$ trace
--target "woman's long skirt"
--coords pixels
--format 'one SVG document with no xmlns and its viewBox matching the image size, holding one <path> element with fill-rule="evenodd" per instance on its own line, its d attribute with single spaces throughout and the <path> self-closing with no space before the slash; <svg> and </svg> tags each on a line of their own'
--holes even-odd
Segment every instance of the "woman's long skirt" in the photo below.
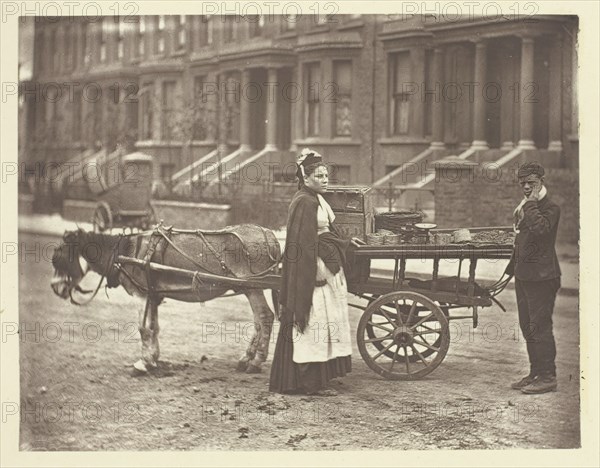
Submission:
<svg viewBox="0 0 600 468">
<path fill-rule="evenodd" d="M 282 313 L 282 317 L 271 369 L 270 391 L 281 393 L 313 393 L 325 387 L 330 379 L 343 376 L 351 371 L 351 337 L 348 312 L 346 279 L 342 268 L 335 276 L 328 270 L 322 260 L 317 258 L 317 281 L 326 280 L 325 286 L 316 286 L 313 293 L 313 301 L 308 323 L 303 334 L 294 326 L 291 314 Z"/>
</svg>

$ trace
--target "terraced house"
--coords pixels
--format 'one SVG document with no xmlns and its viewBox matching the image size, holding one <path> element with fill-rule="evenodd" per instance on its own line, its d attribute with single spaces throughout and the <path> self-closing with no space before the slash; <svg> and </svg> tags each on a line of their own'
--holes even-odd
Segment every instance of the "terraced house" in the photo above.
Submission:
<svg viewBox="0 0 600 468">
<path fill-rule="evenodd" d="M 100 151 L 108 158 L 120 147 L 149 153 L 155 157 L 154 177 L 177 189 L 195 180 L 209 186 L 217 181 L 237 177 L 247 182 L 266 179 L 283 180 L 298 150 L 307 145 L 323 153 L 335 166 L 333 178 L 339 183 L 379 185 L 391 182 L 424 187 L 432 181 L 430 162 L 452 154 L 466 160 L 507 162 L 535 156 L 548 167 L 576 168 L 578 159 L 577 74 L 577 17 L 549 16 L 510 18 L 471 18 L 448 22 L 432 16 L 395 17 L 386 15 L 222 16 L 159 15 L 130 17 L 105 17 L 92 21 L 81 18 L 36 18 L 33 78 L 22 85 L 21 158 L 26 161 L 61 161 L 90 157 Z"/>
</svg>

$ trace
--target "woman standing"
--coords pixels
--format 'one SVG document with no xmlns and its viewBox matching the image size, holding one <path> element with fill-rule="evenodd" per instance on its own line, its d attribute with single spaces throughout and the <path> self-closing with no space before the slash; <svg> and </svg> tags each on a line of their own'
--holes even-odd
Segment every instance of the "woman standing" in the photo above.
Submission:
<svg viewBox="0 0 600 468">
<path fill-rule="evenodd" d="M 349 244 L 358 245 L 360 240 L 347 241 L 340 237 L 333 223 L 335 216 L 331 208 L 321 195 L 328 189 L 328 171 L 319 154 L 305 148 L 298 160 L 297 176 L 299 180 L 299 189 L 293 197 L 288 214 L 286 242 L 283 264 L 280 304 L 280 328 L 271 368 L 270 391 L 281 393 L 322 393 L 330 379 L 342 376 L 351 371 L 351 338 L 348 312 L 346 279 L 343 269 Z"/>
</svg>

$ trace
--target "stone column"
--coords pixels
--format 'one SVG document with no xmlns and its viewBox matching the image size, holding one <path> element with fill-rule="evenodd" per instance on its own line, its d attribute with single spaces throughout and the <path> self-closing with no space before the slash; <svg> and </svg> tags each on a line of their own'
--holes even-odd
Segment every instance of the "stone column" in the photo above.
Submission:
<svg viewBox="0 0 600 468">
<path fill-rule="evenodd" d="M 500 121 L 501 129 L 501 150 L 510 151 L 514 149 L 516 139 L 514 122 L 515 116 L 515 111 L 514 94 L 510 91 L 514 86 L 514 82 L 518 80 L 515 77 L 516 60 L 514 59 L 513 50 L 505 46 L 502 51 L 501 86 L 502 91 L 500 112 L 501 114 Z"/>
<path fill-rule="evenodd" d="M 250 121 L 251 117 L 250 112 L 250 103 L 247 96 L 248 90 L 248 85 L 250 82 L 250 70 L 246 68 L 242 70 L 241 74 L 240 93 L 240 150 L 244 152 L 249 152 L 252 150 L 250 142 Z"/>
<path fill-rule="evenodd" d="M 486 83 L 487 60 L 487 45 L 485 41 L 480 41 L 476 43 L 475 52 L 475 66 L 474 79 L 475 83 L 473 127 L 473 140 L 471 148 L 478 150 L 485 150 L 489 149 L 485 136 L 486 130 L 486 104 L 483 93 L 483 89 Z"/>
<path fill-rule="evenodd" d="M 528 150 L 531 149 L 536 149 L 533 140 L 533 102 L 528 102 L 526 95 L 523 91 L 529 89 L 529 87 L 534 81 L 534 37 L 523 37 L 521 47 L 521 66 L 520 89 L 519 98 L 520 96 L 520 139 L 517 145 L 522 149 Z"/>
<path fill-rule="evenodd" d="M 549 103 L 549 141 L 548 150 L 562 152 L 563 148 L 562 143 L 562 37 L 558 35 L 553 38 L 550 56 L 549 83 L 550 93 L 557 93 L 551 96 Z"/>
<path fill-rule="evenodd" d="M 266 143 L 265 150 L 273 151 L 277 151 L 277 87 L 276 87 L 278 75 L 278 69 L 271 67 L 268 70 L 267 86 L 270 88 L 267 91 L 267 103 L 266 116 L 267 120 L 266 137 Z"/>
<path fill-rule="evenodd" d="M 430 147 L 433 149 L 444 149 L 445 146 L 443 140 L 444 127 L 443 114 L 443 99 L 437 92 L 433 94 L 434 100 L 432 106 L 432 110 L 433 114 L 432 119 L 432 141 Z M 441 48 L 435 48 L 434 51 L 432 69 L 432 76 L 434 89 L 441 88 L 442 82 L 443 57 Z"/>
</svg>

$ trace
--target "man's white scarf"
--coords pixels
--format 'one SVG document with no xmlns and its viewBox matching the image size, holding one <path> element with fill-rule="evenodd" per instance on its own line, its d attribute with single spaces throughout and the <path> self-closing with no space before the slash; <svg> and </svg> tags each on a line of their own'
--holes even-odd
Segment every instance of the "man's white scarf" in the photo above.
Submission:
<svg viewBox="0 0 600 468">
<path fill-rule="evenodd" d="M 513 224 L 513 228 L 515 233 L 520 233 L 518 227 L 522 221 L 524 216 L 523 209 L 524 204 L 528 201 L 531 201 L 526 197 L 524 197 L 514 211 L 513 216 L 514 220 Z M 545 186 L 542 186 L 539 193 L 538 201 L 542 200 L 547 194 L 547 190 Z"/>
</svg>

